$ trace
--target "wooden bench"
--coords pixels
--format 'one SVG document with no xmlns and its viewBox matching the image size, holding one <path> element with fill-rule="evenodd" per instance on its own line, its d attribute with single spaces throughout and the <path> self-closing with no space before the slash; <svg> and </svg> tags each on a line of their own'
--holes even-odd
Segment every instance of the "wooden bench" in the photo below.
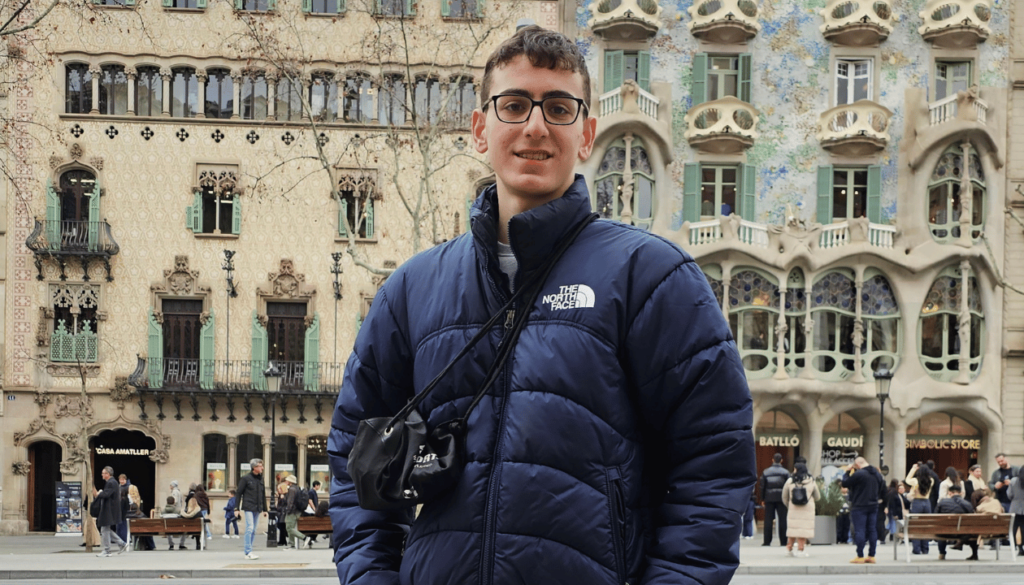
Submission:
<svg viewBox="0 0 1024 585">
<path fill-rule="evenodd" d="M 297 529 L 305 535 L 310 536 L 315 535 L 332 534 L 333 530 L 331 520 L 329 516 L 320 517 L 312 516 L 301 516 L 298 520 Z"/>
<path fill-rule="evenodd" d="M 901 539 L 905 547 L 907 562 L 911 562 L 911 541 L 916 539 L 927 540 L 959 541 L 963 538 L 988 540 L 993 538 L 996 543 L 997 561 L 1000 557 L 1000 539 L 1009 537 L 1012 543 L 1012 514 L 907 514 L 903 520 L 898 520 L 898 533 L 894 541 L 894 560 L 897 559 L 899 543 Z M 1012 546 L 1012 560 L 1016 563 L 1016 547 Z"/>
<path fill-rule="evenodd" d="M 205 532 L 203 525 L 203 517 L 195 518 L 156 518 L 152 519 L 138 518 L 129 518 L 129 528 L 131 536 L 186 535 L 197 535 L 199 539 L 200 550 L 205 550 L 206 545 Z"/>
</svg>

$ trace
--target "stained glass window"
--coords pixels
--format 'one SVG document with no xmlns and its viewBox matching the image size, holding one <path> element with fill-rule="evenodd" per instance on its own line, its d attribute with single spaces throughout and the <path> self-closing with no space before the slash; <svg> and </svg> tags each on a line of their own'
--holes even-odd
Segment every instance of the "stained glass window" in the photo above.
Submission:
<svg viewBox="0 0 1024 585">
<path fill-rule="evenodd" d="M 625 141 L 620 139 L 612 143 L 605 152 L 598 170 L 596 181 L 595 208 L 602 218 L 619 220 L 622 216 L 623 208 L 622 196 L 627 163 Z M 631 220 L 632 224 L 643 229 L 649 229 L 653 219 L 653 207 L 655 192 L 655 182 L 652 164 L 643 142 L 638 138 L 633 138 L 629 153 L 629 165 L 633 181 L 632 195 L 630 201 L 632 215 Z"/>
<path fill-rule="evenodd" d="M 813 325 L 812 350 L 813 354 L 812 365 L 819 375 L 831 379 L 846 379 L 856 367 L 852 358 L 855 352 L 853 339 L 856 311 L 856 297 L 854 281 L 847 273 L 835 271 L 826 274 L 817 280 L 812 287 L 811 301 Z"/>
<path fill-rule="evenodd" d="M 984 317 L 976 277 L 968 277 L 967 318 L 961 323 L 962 276 L 959 269 L 951 267 L 942 271 L 929 290 L 922 308 L 920 324 L 920 357 L 924 366 L 933 378 L 946 381 L 956 378 L 960 371 L 960 360 L 964 351 L 960 331 L 961 325 L 969 326 L 968 336 L 970 344 L 967 350 L 967 363 L 973 378 L 981 368 L 982 334 Z"/>
<path fill-rule="evenodd" d="M 703 266 L 702 269 L 706 278 L 717 301 L 719 306 L 721 306 L 724 298 L 724 292 L 721 268 L 717 265 L 710 265 L 708 266 Z"/>
<path fill-rule="evenodd" d="M 928 189 L 928 214 L 929 226 L 934 238 L 942 243 L 960 238 L 961 232 L 960 224 L 963 211 L 965 184 L 963 180 L 965 174 L 963 148 L 961 143 L 953 143 L 940 157 L 931 176 Z M 983 166 L 976 149 L 969 146 L 968 168 L 970 191 L 971 236 L 974 240 L 980 237 L 985 215 L 984 211 L 986 188 Z"/>
<path fill-rule="evenodd" d="M 780 295 L 777 283 L 770 277 L 751 269 L 740 269 L 731 277 L 728 295 L 730 325 L 738 345 L 741 357 L 749 378 L 767 377 L 774 372 L 775 334 L 775 325 L 778 318 Z"/>
<path fill-rule="evenodd" d="M 898 362 L 900 353 L 900 314 L 896 299 L 888 280 L 880 274 L 868 272 L 865 276 L 863 287 L 860 293 L 865 332 L 864 346 L 862 350 L 862 362 L 870 372 L 879 371 L 883 366 L 893 370 Z"/>
</svg>

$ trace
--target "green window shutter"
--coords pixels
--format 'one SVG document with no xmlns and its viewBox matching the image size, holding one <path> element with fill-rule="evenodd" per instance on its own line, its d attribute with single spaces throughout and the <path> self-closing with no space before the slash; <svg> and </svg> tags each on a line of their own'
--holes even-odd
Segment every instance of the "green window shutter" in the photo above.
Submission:
<svg viewBox="0 0 1024 585">
<path fill-rule="evenodd" d="M 244 0 L 234 0 L 235 8 L 237 10 L 242 10 L 244 7 Z"/>
<path fill-rule="evenodd" d="M 691 98 L 693 107 L 705 102 L 707 98 L 707 79 L 708 57 L 707 53 L 699 53 L 694 56 L 692 68 Z"/>
<path fill-rule="evenodd" d="M 833 166 L 818 166 L 817 191 L 817 206 L 816 217 L 819 224 L 826 225 L 832 223 L 832 216 Z"/>
<path fill-rule="evenodd" d="M 406 0 L 406 10 L 405 15 L 410 16 L 414 16 L 416 13 L 416 0 Z"/>
<path fill-rule="evenodd" d="M 192 225 L 191 230 L 195 233 L 202 233 L 203 227 L 203 205 L 201 192 L 197 191 L 194 194 L 194 199 L 192 209 Z"/>
<path fill-rule="evenodd" d="M 347 212 L 347 208 L 348 202 L 344 197 L 340 197 L 339 200 L 338 225 L 338 231 L 340 237 L 348 237 Z"/>
<path fill-rule="evenodd" d="M 268 11 L 272 11 L 276 10 L 276 0 L 267 0 L 267 9 Z"/>
<path fill-rule="evenodd" d="M 259 321 L 257 312 L 254 310 L 252 314 L 252 338 L 251 361 L 251 381 L 254 389 L 263 391 L 267 390 L 266 380 L 262 372 L 267 368 L 268 354 L 268 336 L 266 328 Z"/>
<path fill-rule="evenodd" d="M 700 163 L 685 163 L 684 168 L 683 211 L 683 221 L 696 222 L 700 220 L 700 203 L 699 199 L 700 187 Z"/>
<path fill-rule="evenodd" d="M 98 243 L 99 236 L 100 212 L 100 184 L 98 178 L 94 185 L 93 191 L 89 198 L 88 217 L 89 221 L 88 226 L 88 241 L 90 250 L 95 250 Z"/>
<path fill-rule="evenodd" d="M 238 194 L 233 195 L 232 218 L 232 234 L 236 235 L 240 234 L 241 221 L 242 217 L 241 212 L 241 200 Z"/>
<path fill-rule="evenodd" d="M 193 220 L 194 208 L 193 204 L 186 207 L 186 229 L 192 232 L 194 223 Z"/>
<path fill-rule="evenodd" d="M 747 103 L 751 103 L 752 59 L 752 55 L 748 53 L 739 55 L 739 99 Z"/>
<path fill-rule="evenodd" d="M 162 0 L 162 6 L 165 7 L 173 7 L 173 0 Z"/>
<path fill-rule="evenodd" d="M 197 0 L 197 8 L 202 9 L 206 9 L 208 4 L 207 0 Z"/>
<path fill-rule="evenodd" d="M 365 238 L 374 238 L 374 203 L 371 199 L 367 198 L 365 202 L 365 213 L 366 217 L 364 218 L 365 226 Z"/>
<path fill-rule="evenodd" d="M 59 196 L 52 186 L 52 182 L 48 179 L 47 183 L 46 202 L 46 236 L 51 250 L 56 250 L 60 248 L 61 235 L 61 201 Z"/>
<path fill-rule="evenodd" d="M 481 18 L 484 16 L 485 4 L 485 0 L 477 0 L 476 8 L 476 12 L 477 16 Z"/>
<path fill-rule="evenodd" d="M 444 17 L 450 17 L 451 0 L 441 0 L 440 4 L 441 6 L 441 15 Z"/>
<path fill-rule="evenodd" d="M 382 5 L 383 0 L 375 0 L 375 14 L 380 15 L 384 14 L 383 13 L 383 3 Z"/>
<path fill-rule="evenodd" d="M 317 391 L 319 387 L 319 318 L 318 314 L 314 314 L 314 318 L 312 324 L 307 328 L 305 336 L 304 363 L 304 387 L 306 391 Z"/>
<path fill-rule="evenodd" d="M 638 85 L 646 91 L 650 91 L 650 51 L 638 51 Z"/>
<path fill-rule="evenodd" d="M 346 4 L 346 0 L 338 0 L 337 5 L 337 12 L 340 13 L 345 12 L 347 8 Z"/>
<path fill-rule="evenodd" d="M 215 363 L 214 359 L 215 343 L 215 314 L 211 309 L 208 319 L 201 329 L 200 346 L 200 385 L 203 390 L 212 390 L 214 386 L 214 379 Z"/>
<path fill-rule="evenodd" d="M 302 0 L 302 6 L 301 11 L 307 13 L 312 12 L 312 0 Z"/>
<path fill-rule="evenodd" d="M 163 388 L 163 336 L 162 325 L 156 321 L 153 309 L 150 307 L 148 319 L 148 364 L 149 372 L 148 376 L 150 388 Z"/>
<path fill-rule="evenodd" d="M 737 212 L 740 217 L 749 221 L 754 221 L 755 216 L 756 198 L 756 168 L 752 165 L 744 164 L 741 168 L 740 202 Z"/>
<path fill-rule="evenodd" d="M 867 215 L 869 222 L 876 223 L 881 223 L 881 165 L 873 165 L 868 167 L 867 204 Z"/>
<path fill-rule="evenodd" d="M 605 51 L 604 86 L 604 93 L 620 88 L 623 82 L 624 58 L 624 51 Z"/>
</svg>

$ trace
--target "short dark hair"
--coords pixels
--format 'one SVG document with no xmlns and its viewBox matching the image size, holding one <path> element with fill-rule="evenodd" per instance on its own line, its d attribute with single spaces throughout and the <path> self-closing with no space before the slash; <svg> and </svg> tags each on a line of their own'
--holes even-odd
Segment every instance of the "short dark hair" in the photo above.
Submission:
<svg viewBox="0 0 1024 585">
<path fill-rule="evenodd" d="M 231 490 L 228 490 L 229 495 L 234 496 L 236 493 L 237 492 L 233 489 L 229 489 Z"/>
<path fill-rule="evenodd" d="M 583 54 L 574 42 L 562 33 L 544 29 L 536 25 L 531 25 L 518 30 L 514 35 L 505 41 L 491 54 L 486 63 L 484 75 L 481 85 L 481 106 L 484 107 L 490 98 L 490 90 L 491 78 L 494 70 L 509 63 L 521 55 L 525 55 L 534 67 L 565 70 L 582 75 L 583 99 L 588 111 L 590 110 L 591 81 Z"/>
<path fill-rule="evenodd" d="M 1006 457 L 1005 453 L 1001 452 L 995 455 L 995 458 L 999 458 L 1001 457 L 1005 458 Z"/>
<path fill-rule="evenodd" d="M 166 499 L 166 503 L 169 505 L 173 505 L 175 502 L 175 498 L 172 496 L 168 496 Z"/>
<path fill-rule="evenodd" d="M 321 482 L 319 481 L 314 481 L 311 485 L 315 488 L 321 486 Z"/>
<path fill-rule="evenodd" d="M 781 462 L 783 458 L 781 454 L 776 452 L 773 456 L 773 462 L 775 463 L 779 463 Z"/>
<path fill-rule="evenodd" d="M 951 484 L 947 489 L 948 492 L 956 492 L 960 493 L 962 490 L 961 486 L 958 484 Z"/>
</svg>

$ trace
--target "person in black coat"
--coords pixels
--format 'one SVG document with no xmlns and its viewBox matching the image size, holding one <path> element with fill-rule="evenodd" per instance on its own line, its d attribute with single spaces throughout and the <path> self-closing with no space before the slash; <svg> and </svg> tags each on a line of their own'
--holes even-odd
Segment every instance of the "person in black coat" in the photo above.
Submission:
<svg viewBox="0 0 1024 585">
<path fill-rule="evenodd" d="M 790 474 L 781 464 L 783 458 L 779 452 L 773 455 L 773 464 L 764 470 L 760 482 L 761 499 L 764 505 L 764 529 L 763 546 L 770 546 L 772 542 L 774 518 L 778 515 L 778 530 L 781 546 L 785 546 L 787 541 L 787 508 L 782 500 L 783 487 L 788 479 Z"/>
<path fill-rule="evenodd" d="M 941 480 L 938 474 L 934 471 L 935 465 L 934 460 L 928 460 L 923 468 L 928 472 L 932 479 L 932 490 L 929 495 L 929 499 L 931 504 L 932 510 L 936 510 L 939 493 L 939 487 Z"/>
<path fill-rule="evenodd" d="M 102 469 L 101 476 L 105 482 L 104 489 L 95 491 L 95 497 L 99 507 L 99 512 L 96 518 L 96 524 L 100 528 L 103 551 L 96 556 L 107 557 L 112 556 L 110 551 L 112 541 L 118 548 L 118 553 L 127 552 L 128 544 L 116 534 L 114 527 L 122 521 L 121 509 L 120 488 L 118 481 L 113 477 L 115 471 L 108 465 Z"/>
<path fill-rule="evenodd" d="M 935 512 L 939 514 L 964 514 L 973 513 L 975 510 L 972 505 L 961 497 L 962 490 L 960 485 L 954 484 L 948 488 L 948 497 L 939 501 Z M 972 555 L 966 560 L 979 560 L 978 555 L 978 546 L 976 538 L 963 538 L 953 548 L 960 551 L 966 542 L 972 549 Z M 939 540 L 938 544 L 939 552 L 939 560 L 945 560 L 947 542 L 944 540 Z"/>
</svg>

